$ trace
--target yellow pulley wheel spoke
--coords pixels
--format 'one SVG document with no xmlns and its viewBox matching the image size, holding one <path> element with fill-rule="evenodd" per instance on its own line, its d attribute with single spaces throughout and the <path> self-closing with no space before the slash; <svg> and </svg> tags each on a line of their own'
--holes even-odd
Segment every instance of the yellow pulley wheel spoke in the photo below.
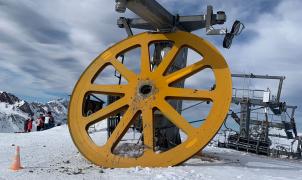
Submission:
<svg viewBox="0 0 302 180">
<path fill-rule="evenodd" d="M 153 138 L 154 134 L 153 133 L 153 114 L 152 109 L 149 109 L 147 108 L 143 110 L 142 114 L 143 124 L 144 140 L 144 144 L 146 148 L 145 152 L 146 151 L 153 151 L 154 147 L 154 143 Z"/>
<path fill-rule="evenodd" d="M 173 73 L 172 73 L 166 77 L 166 82 L 169 84 L 176 81 L 184 79 L 187 77 L 192 75 L 199 71 L 200 71 L 208 66 L 208 64 L 204 62 L 206 62 L 207 61 L 203 59 L 203 60 L 193 64 L 189 66 L 177 71 Z"/>
<path fill-rule="evenodd" d="M 188 159 L 205 147 L 208 143 L 215 135 L 224 121 L 230 105 L 232 89 L 231 80 L 231 75 L 227 64 L 223 57 L 214 46 L 202 39 L 190 33 L 180 31 L 171 33 L 144 33 L 133 36 L 118 43 L 109 48 L 96 58 L 82 74 L 75 87 L 72 94 L 69 108 L 68 123 L 71 136 L 76 146 L 83 156 L 95 164 L 106 167 L 131 167 L 135 166 L 150 167 L 159 167 L 176 165 L 181 163 Z M 184 132 L 188 136 L 185 141 L 173 148 L 161 153 L 154 152 L 155 147 L 154 132 L 156 120 L 155 122 L 155 111 L 159 111 L 172 123 Z M 141 114 L 143 132 L 142 132 L 144 147 L 143 154 L 139 157 L 125 157 L 112 153 L 114 149 L 128 130 L 130 125 L 137 119 L 139 114 Z M 212 101 L 212 106 L 206 119 L 200 127 L 194 127 L 178 112 L 168 103 L 167 99 L 189 100 L 200 101 Z M 88 127 L 122 111 L 121 119 L 114 131 L 103 146 L 99 146 L 92 141 L 88 133 Z M 207 68 L 212 69 L 215 79 L 215 88 L 212 90 L 207 90 L 172 87 L 171 84 L 181 81 Z M 89 93 L 93 93 L 116 96 L 120 96 L 120 99 L 88 116 L 83 115 L 83 111 L 85 102 L 85 98 Z M 204 57 L 193 64 L 171 73 L 167 73 L 179 53 L 184 46 L 193 49 Z M 104 85 L 94 84 L 94 80 L 104 69 L 108 65 L 113 66 L 128 82 L 128 84 L 118 85 Z M 173 41 L 171 49 L 162 60 L 155 70 L 151 71 L 149 47 L 151 43 Z M 135 47 L 141 47 L 140 68 L 140 73 L 136 74 L 118 60 L 118 56 Z M 149 86 L 152 90 L 144 94 L 139 90 L 145 86 Z"/>
<path fill-rule="evenodd" d="M 156 69 L 156 73 L 160 74 L 160 75 L 164 74 L 164 73 L 168 68 L 169 66 L 173 61 L 177 54 L 181 48 L 181 44 L 177 43 L 176 42 L 168 53 L 164 58 L 161 63 L 160 63 L 158 68 Z"/>
<path fill-rule="evenodd" d="M 175 99 L 190 100 L 208 100 L 213 102 L 215 97 L 215 93 L 213 91 L 199 90 L 192 89 L 180 88 L 176 88 L 170 87 L 172 88 L 168 88 L 166 96 L 169 97 L 175 97 Z"/>
<path fill-rule="evenodd" d="M 157 106 L 164 115 L 174 124 L 185 132 L 189 137 L 189 138 L 193 136 L 196 132 L 196 130 L 193 126 L 189 124 L 190 123 L 183 118 L 170 104 L 165 101 L 161 101 L 163 102 L 159 102 L 159 103 Z"/>
<path fill-rule="evenodd" d="M 95 113 L 91 115 L 86 117 L 82 117 L 82 118 L 79 123 L 83 124 L 83 126 L 87 129 L 89 125 L 94 124 L 107 117 L 111 114 L 117 110 L 122 108 L 123 107 L 127 105 L 127 100 L 124 98 L 122 98 L 100 110 Z"/>
<path fill-rule="evenodd" d="M 116 128 L 117 130 L 114 131 L 109 138 L 105 146 L 108 146 L 109 154 L 111 150 L 117 144 L 122 137 L 122 135 L 128 130 L 127 126 L 128 128 L 130 125 L 130 123 L 136 112 L 131 110 L 130 108 L 129 108 L 124 115 L 121 120 L 118 124 Z"/>
</svg>

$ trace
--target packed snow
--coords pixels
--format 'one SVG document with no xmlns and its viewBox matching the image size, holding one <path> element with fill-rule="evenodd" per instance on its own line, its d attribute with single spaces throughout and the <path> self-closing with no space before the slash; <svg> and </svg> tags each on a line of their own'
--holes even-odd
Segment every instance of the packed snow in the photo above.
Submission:
<svg viewBox="0 0 302 180">
<path fill-rule="evenodd" d="M 0 180 L 13 179 L 41 179 L 45 180 L 50 179 L 122 179 L 126 180 L 145 179 L 219 179 L 219 180 L 226 179 L 258 179 L 270 180 L 277 179 L 302 179 L 302 160 L 295 160 L 275 159 L 268 157 L 255 155 L 228 149 L 222 149 L 210 146 L 206 147 L 203 151 L 186 162 L 178 166 L 163 168 L 140 168 L 142 167 L 106 169 L 96 166 L 87 161 L 78 151 L 74 145 L 69 134 L 68 127 L 63 125 L 45 131 L 26 133 L 0 133 Z M 21 149 L 21 162 L 24 169 L 14 172 L 9 169 L 13 159 L 17 144 Z M 105 140 L 106 138 L 106 131 L 92 132 L 91 136 L 98 136 Z"/>
</svg>

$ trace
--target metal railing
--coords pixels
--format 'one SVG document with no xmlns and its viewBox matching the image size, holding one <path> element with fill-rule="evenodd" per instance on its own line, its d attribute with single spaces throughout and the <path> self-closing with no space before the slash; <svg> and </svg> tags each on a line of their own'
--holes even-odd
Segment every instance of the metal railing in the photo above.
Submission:
<svg viewBox="0 0 302 180">
<path fill-rule="evenodd" d="M 238 98 L 246 98 L 259 99 L 263 99 L 263 93 L 266 91 L 262 90 L 260 90 L 242 89 L 234 88 L 232 89 L 233 97 Z"/>
</svg>

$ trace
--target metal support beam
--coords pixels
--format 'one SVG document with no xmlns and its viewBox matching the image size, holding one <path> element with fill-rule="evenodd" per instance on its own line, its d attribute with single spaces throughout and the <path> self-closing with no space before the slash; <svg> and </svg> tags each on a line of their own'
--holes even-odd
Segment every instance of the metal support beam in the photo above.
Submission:
<svg viewBox="0 0 302 180">
<path fill-rule="evenodd" d="M 294 118 L 295 111 L 297 108 L 297 106 L 291 106 L 287 105 L 286 108 L 288 108 L 292 109 L 292 110 L 290 118 Z"/>
<path fill-rule="evenodd" d="M 285 76 L 276 76 L 262 75 L 246 74 L 232 74 L 232 77 L 247 78 L 251 78 L 266 79 L 273 79 L 282 80 L 280 79 L 284 80 L 285 78 Z"/>
<path fill-rule="evenodd" d="M 141 18 L 137 18 L 127 19 L 128 23 L 130 27 L 135 28 L 149 30 L 156 30 L 164 32 L 168 31 L 172 31 L 176 29 L 189 32 L 207 27 L 207 35 L 221 35 L 225 34 L 225 29 L 216 29 L 212 28 L 212 25 L 220 24 L 224 24 L 226 20 L 226 14 L 222 11 L 218 11 L 216 15 L 213 12 L 213 7 L 208 5 L 207 10 L 207 14 L 203 15 L 183 16 L 173 15 L 167 10 L 154 0 L 139 0 L 141 1 L 133 0 L 116 0 L 116 11 L 121 12 L 125 12 L 126 8 L 130 10 Z M 121 27 L 122 22 L 119 18 L 117 24 Z"/>
<path fill-rule="evenodd" d="M 276 108 L 280 106 L 280 103 L 276 102 L 272 102 L 266 103 L 261 100 L 263 99 L 259 99 L 249 98 L 250 103 L 255 106 L 268 106 L 274 108 Z M 232 97 L 232 103 L 237 104 L 238 104 L 243 101 L 245 100 L 245 98 L 239 97 Z"/>
<path fill-rule="evenodd" d="M 226 33 L 226 29 L 214 29 L 212 26 L 212 25 L 217 24 L 222 24 L 226 21 L 226 17 L 225 13 L 221 11 L 217 12 L 217 15 L 214 15 L 213 12 L 213 7 L 211 6 L 207 6 L 207 14 L 205 15 L 206 19 L 206 34 L 209 35 L 225 35 Z"/>
<path fill-rule="evenodd" d="M 126 9 L 127 8 L 146 21 L 154 28 L 156 29 L 163 30 L 172 29 L 174 25 L 175 19 L 176 18 L 156 1 L 154 0 L 139 0 L 141 1 L 135 0 L 117 0 L 117 4 L 119 3 L 125 5 Z M 120 11 L 116 8 L 119 13 Z M 184 28 L 180 27 L 178 27 L 182 29 Z"/>
<path fill-rule="evenodd" d="M 118 20 L 118 26 L 121 28 L 125 28 L 126 32 L 128 36 L 128 37 L 133 36 L 133 33 L 130 26 L 129 25 L 128 19 L 124 18 L 125 17 L 120 17 Z"/>
<path fill-rule="evenodd" d="M 281 93 L 283 82 L 283 80 L 286 78 L 284 77 L 282 78 L 280 78 L 279 81 L 278 90 L 276 100 L 279 102 L 280 101 Z"/>
<path fill-rule="evenodd" d="M 206 28 L 206 16 L 204 15 L 192 15 L 190 16 L 177 16 L 175 20 L 175 25 L 182 25 L 181 29 L 182 28 L 184 27 L 186 31 L 190 32 L 193 31 L 200 29 Z M 127 21 L 130 27 L 133 28 L 148 30 L 157 30 L 157 29 L 145 20 L 141 18 L 128 18 Z M 118 26 L 121 28 L 123 28 L 123 18 L 119 18 L 117 21 Z M 209 25 L 211 26 L 216 24 L 220 24 L 219 21 L 215 20 Z M 217 15 L 215 14 L 214 14 L 212 19 L 217 19 Z M 222 30 L 219 30 L 219 34 L 220 32 Z"/>
<path fill-rule="evenodd" d="M 181 24 L 184 28 L 185 26 L 185 30 L 189 32 L 204 28 L 206 27 L 206 23 L 205 16 L 203 15 L 193 15 L 191 16 L 178 16 L 177 15 L 175 24 Z M 140 29 L 157 31 L 157 28 L 153 26 L 145 20 L 141 18 L 128 18 L 127 20 L 130 27 L 133 28 Z M 123 23 L 121 18 L 117 20 L 117 23 L 120 28 L 123 28 L 122 23 Z"/>
<path fill-rule="evenodd" d="M 240 120 L 240 136 L 245 138 L 249 138 L 249 134 L 250 120 L 250 116 L 251 108 L 250 110 L 251 105 L 248 99 L 243 100 L 245 101 L 240 102 L 241 109 Z"/>
<path fill-rule="evenodd" d="M 297 131 L 296 124 L 294 116 L 295 116 L 295 111 L 297 107 L 298 106 L 288 106 L 286 107 L 292 110 L 291 113 L 290 118 L 290 122 L 295 136 L 296 137 L 298 137 L 298 132 Z"/>
</svg>

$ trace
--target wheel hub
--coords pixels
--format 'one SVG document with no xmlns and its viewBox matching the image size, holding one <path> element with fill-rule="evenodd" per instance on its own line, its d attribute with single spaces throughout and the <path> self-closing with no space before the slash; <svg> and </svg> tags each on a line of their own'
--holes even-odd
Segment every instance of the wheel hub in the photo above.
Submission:
<svg viewBox="0 0 302 180">
<path fill-rule="evenodd" d="M 145 84 L 147 85 L 143 85 L 140 87 L 140 91 L 139 91 L 141 95 L 145 95 L 145 96 L 151 93 L 153 87 L 150 85 L 149 85 Z"/>
<path fill-rule="evenodd" d="M 156 88 L 153 82 L 149 80 L 145 81 L 141 81 L 138 83 L 138 87 L 137 94 L 138 96 L 144 98 L 144 99 L 149 97 L 153 95 L 154 95 Z"/>
</svg>

